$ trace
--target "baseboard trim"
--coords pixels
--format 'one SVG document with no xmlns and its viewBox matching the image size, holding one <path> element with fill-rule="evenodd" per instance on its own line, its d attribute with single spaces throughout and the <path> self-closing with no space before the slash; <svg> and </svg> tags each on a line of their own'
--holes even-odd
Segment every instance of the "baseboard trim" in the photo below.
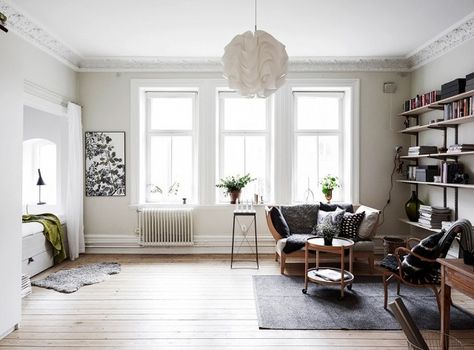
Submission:
<svg viewBox="0 0 474 350">
<path fill-rule="evenodd" d="M 0 334 L 0 340 L 4 338 L 14 331 L 18 329 L 19 329 L 19 324 L 15 324 L 14 326 L 6 330 L 5 332 L 1 333 Z"/>
<path fill-rule="evenodd" d="M 195 242 L 193 246 L 173 247 L 143 247 L 138 244 L 138 240 L 135 235 L 127 234 L 119 234 L 115 235 L 103 234 L 85 234 L 86 249 L 86 253 L 95 254 L 227 254 L 231 252 L 231 237 L 229 234 L 211 235 L 196 235 Z M 258 237 L 258 247 L 259 253 L 274 253 L 275 249 L 275 240 L 270 236 Z M 235 253 L 250 254 L 254 252 L 251 248 L 244 245 L 239 249 L 236 248 L 240 245 L 241 236 L 236 236 L 236 246 Z M 250 243 L 252 243 L 251 236 L 249 238 Z"/>
</svg>

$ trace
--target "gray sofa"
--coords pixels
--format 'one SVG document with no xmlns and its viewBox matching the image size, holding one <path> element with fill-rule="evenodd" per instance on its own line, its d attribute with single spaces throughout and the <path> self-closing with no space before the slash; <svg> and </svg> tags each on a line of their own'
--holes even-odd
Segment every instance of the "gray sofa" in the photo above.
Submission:
<svg viewBox="0 0 474 350">
<path fill-rule="evenodd" d="M 373 273 L 374 265 L 374 242 L 372 240 L 376 233 L 380 211 L 376 209 L 361 205 L 351 205 L 352 212 L 360 212 L 364 211 L 366 214 L 362 223 L 359 229 L 361 237 L 355 244 L 353 250 L 353 257 L 356 259 L 366 259 L 368 262 L 370 273 Z M 291 235 L 298 234 L 311 234 L 313 228 L 317 222 L 318 212 L 320 209 L 318 204 L 305 205 L 283 206 L 278 206 L 284 218 L 288 225 Z M 280 261 L 281 274 L 285 273 L 285 266 L 287 262 L 302 262 L 304 258 L 304 247 L 298 250 L 290 253 L 285 253 L 285 248 L 288 239 L 282 236 L 274 226 L 270 213 L 272 207 L 266 207 L 266 218 L 268 227 L 276 242 L 275 253 L 275 259 Z"/>
</svg>

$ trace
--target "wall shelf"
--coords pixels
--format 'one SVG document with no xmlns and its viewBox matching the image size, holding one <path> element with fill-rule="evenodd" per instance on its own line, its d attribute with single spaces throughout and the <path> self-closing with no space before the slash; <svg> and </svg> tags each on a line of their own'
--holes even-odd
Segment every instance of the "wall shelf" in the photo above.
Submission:
<svg viewBox="0 0 474 350">
<path fill-rule="evenodd" d="M 400 129 L 400 133 L 417 135 L 420 132 L 428 130 L 444 130 L 448 127 L 454 127 L 458 125 L 474 122 L 474 115 L 468 115 L 470 116 L 460 117 L 456 118 L 428 124 L 422 125 L 417 125 L 401 130 Z"/>
<path fill-rule="evenodd" d="M 438 153 L 426 154 L 410 156 L 409 155 L 405 156 L 401 156 L 400 159 L 412 160 L 415 161 L 419 159 L 427 158 L 440 159 L 456 159 L 461 156 L 472 155 L 474 155 L 474 151 L 466 151 L 464 152 L 450 152 Z"/>
<path fill-rule="evenodd" d="M 456 101 L 461 99 L 469 97 L 474 96 L 474 90 L 470 90 L 468 91 L 463 93 L 447 98 L 437 101 L 436 104 L 441 105 L 448 104 Z"/>
<path fill-rule="evenodd" d="M 400 218 L 399 221 L 400 221 L 406 224 L 419 228 L 429 231 L 434 232 L 440 232 L 441 230 L 442 229 L 437 229 L 429 228 L 420 224 L 417 222 L 412 222 L 407 219 Z"/>
<path fill-rule="evenodd" d="M 405 180 L 397 180 L 397 182 L 402 183 L 414 185 L 426 185 L 439 187 L 446 188 L 457 188 L 470 189 L 474 189 L 474 184 L 466 184 L 446 183 L 425 182 L 421 181 Z"/>
<path fill-rule="evenodd" d="M 407 111 L 400 113 L 399 116 L 404 117 L 416 117 L 421 114 L 434 110 L 444 109 L 442 105 L 441 107 L 437 102 L 429 104 Z"/>
</svg>

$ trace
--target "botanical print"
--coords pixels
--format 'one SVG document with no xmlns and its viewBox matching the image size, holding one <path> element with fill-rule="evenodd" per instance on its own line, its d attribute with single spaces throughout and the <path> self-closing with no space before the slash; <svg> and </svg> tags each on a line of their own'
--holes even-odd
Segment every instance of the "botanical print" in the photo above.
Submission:
<svg viewBox="0 0 474 350">
<path fill-rule="evenodd" d="M 86 161 L 85 188 L 86 196 L 125 196 L 125 132 L 86 132 L 85 139 L 85 153 Z"/>
</svg>

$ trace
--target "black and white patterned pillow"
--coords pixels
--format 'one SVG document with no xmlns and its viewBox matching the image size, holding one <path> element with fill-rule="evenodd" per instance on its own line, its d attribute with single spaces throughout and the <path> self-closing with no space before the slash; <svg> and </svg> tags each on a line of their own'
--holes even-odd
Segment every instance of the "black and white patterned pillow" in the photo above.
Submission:
<svg viewBox="0 0 474 350">
<path fill-rule="evenodd" d="M 324 224 L 329 224 L 335 227 L 339 233 L 342 220 L 345 214 L 345 210 L 338 208 L 336 210 L 331 212 L 326 212 L 319 209 L 317 224 L 313 228 L 312 234 L 322 236 L 322 231 L 321 229 Z"/>
<path fill-rule="evenodd" d="M 341 232 L 340 236 L 350 239 L 354 241 L 359 241 L 358 233 L 359 227 L 363 220 L 365 215 L 365 210 L 364 212 L 353 214 L 345 213 L 341 223 Z"/>
</svg>

